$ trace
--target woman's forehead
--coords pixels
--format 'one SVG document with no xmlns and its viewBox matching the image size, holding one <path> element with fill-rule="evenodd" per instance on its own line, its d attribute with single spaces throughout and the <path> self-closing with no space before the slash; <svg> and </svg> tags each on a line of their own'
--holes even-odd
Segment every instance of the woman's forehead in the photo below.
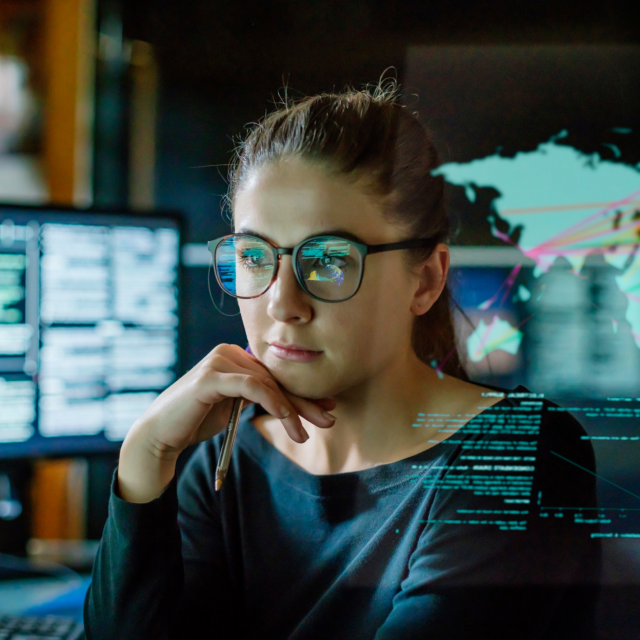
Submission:
<svg viewBox="0 0 640 640">
<path fill-rule="evenodd" d="M 234 221 L 236 231 L 247 228 L 259 231 L 282 242 L 295 242 L 314 233 L 322 233 L 325 229 L 342 228 L 361 237 L 376 236 L 382 233 L 385 237 L 389 226 L 383 217 L 379 204 L 356 185 L 302 162 L 289 161 L 259 168 L 250 174 L 236 196 L 234 204 Z"/>
</svg>

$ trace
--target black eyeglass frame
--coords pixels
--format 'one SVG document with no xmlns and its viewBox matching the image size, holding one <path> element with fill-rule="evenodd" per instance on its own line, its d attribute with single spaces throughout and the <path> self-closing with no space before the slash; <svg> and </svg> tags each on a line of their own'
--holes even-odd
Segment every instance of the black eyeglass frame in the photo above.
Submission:
<svg viewBox="0 0 640 640">
<path fill-rule="evenodd" d="M 343 302 L 355 296 L 361 285 L 364 274 L 365 259 L 367 255 L 389 251 L 414 248 L 435 247 L 434 240 L 424 238 L 410 239 L 398 242 L 372 245 L 368 245 L 337 235 L 321 235 L 308 238 L 291 248 L 278 247 L 267 239 L 248 233 L 233 233 L 207 242 L 207 247 L 212 257 L 216 280 L 223 291 L 233 297 L 240 299 L 253 299 L 264 295 L 276 280 L 282 255 L 291 255 L 294 273 L 299 284 L 303 291 L 312 298 L 321 302 L 334 303 Z M 348 242 L 355 246 L 362 258 L 360 265 L 358 285 L 352 294 L 346 298 L 338 300 L 326 300 L 315 295 L 308 290 L 298 269 L 297 256 L 301 248 L 308 243 L 326 238 L 330 238 Z M 259 239 L 273 248 L 275 266 L 271 281 L 262 293 L 252 296 L 240 296 L 229 292 L 222 283 L 216 267 L 216 252 L 220 244 L 231 237 L 247 237 Z"/>
</svg>

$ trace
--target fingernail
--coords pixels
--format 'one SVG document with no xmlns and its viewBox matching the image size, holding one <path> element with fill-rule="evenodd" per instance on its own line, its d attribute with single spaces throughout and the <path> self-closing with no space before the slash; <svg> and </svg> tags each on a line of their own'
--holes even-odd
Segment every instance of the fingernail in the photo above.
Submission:
<svg viewBox="0 0 640 640">
<path fill-rule="evenodd" d="M 284 418 L 288 417 L 290 415 L 290 411 L 284 406 L 281 406 L 280 409 L 281 413 L 281 417 Z"/>
<path fill-rule="evenodd" d="M 309 435 L 304 430 L 300 430 L 299 433 L 301 437 L 303 442 L 305 442 L 309 439 Z"/>
<path fill-rule="evenodd" d="M 332 421 L 336 421 L 336 417 L 329 413 L 325 411 L 322 411 L 322 415 L 327 419 Z"/>
</svg>

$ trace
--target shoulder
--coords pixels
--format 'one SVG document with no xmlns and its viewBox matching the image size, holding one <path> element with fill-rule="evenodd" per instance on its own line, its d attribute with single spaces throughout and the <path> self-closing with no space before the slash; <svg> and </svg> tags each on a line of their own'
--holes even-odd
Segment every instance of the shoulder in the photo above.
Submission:
<svg viewBox="0 0 640 640">
<path fill-rule="evenodd" d="M 522 432 L 529 430 L 532 454 L 535 448 L 536 491 L 540 492 L 542 502 L 551 505 L 592 506 L 596 504 L 596 462 L 594 450 L 590 438 L 581 423 L 572 415 L 571 410 L 521 385 L 510 392 L 505 393 L 505 401 L 502 405 L 502 412 L 512 412 L 515 424 L 519 424 Z"/>
<path fill-rule="evenodd" d="M 581 442 L 585 451 L 592 450 L 585 429 L 581 424 L 571 413 L 570 408 L 566 408 L 539 393 L 532 391 L 523 385 L 519 385 L 512 390 L 505 389 L 489 385 L 485 385 L 490 391 L 483 396 L 494 396 L 502 400 L 494 410 L 522 417 L 520 422 L 529 422 L 538 424 L 541 444 L 554 445 L 559 447 L 574 446 Z"/>
<path fill-rule="evenodd" d="M 586 440 L 587 434 L 584 428 L 575 416 L 571 413 L 571 409 L 562 406 L 548 399 L 544 399 L 542 404 L 545 416 L 546 427 L 550 438 L 555 441 L 570 440 Z"/>
<path fill-rule="evenodd" d="M 489 392 L 501 397 L 501 401 L 480 414 L 474 421 L 474 425 L 467 429 L 467 433 L 481 435 L 482 440 L 495 440 L 503 446 L 505 456 L 524 461 L 535 467 L 535 483 L 545 496 L 557 504 L 595 504 L 595 480 L 596 462 L 592 443 L 580 422 L 571 413 L 569 409 L 520 384 L 512 390 L 484 385 L 493 390 Z"/>
<path fill-rule="evenodd" d="M 549 399 L 541 397 L 537 402 L 537 410 L 540 414 L 540 428 L 538 446 L 539 453 L 543 456 L 551 456 L 560 457 L 569 456 L 574 462 L 586 467 L 591 471 L 595 471 L 595 458 L 592 444 L 586 431 L 582 425 L 570 411 L 571 410 Z"/>
<path fill-rule="evenodd" d="M 545 504 L 555 504 L 569 506 L 594 506 L 596 502 L 596 457 L 591 440 L 581 423 L 571 414 L 570 409 L 549 400 L 545 400 L 543 418 L 538 447 L 538 454 L 542 489 Z"/>
</svg>

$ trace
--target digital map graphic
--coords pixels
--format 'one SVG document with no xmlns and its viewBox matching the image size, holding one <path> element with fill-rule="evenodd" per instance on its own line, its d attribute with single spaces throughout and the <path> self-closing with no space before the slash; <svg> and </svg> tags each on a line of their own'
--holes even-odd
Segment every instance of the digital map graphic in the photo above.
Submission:
<svg viewBox="0 0 640 640">
<path fill-rule="evenodd" d="M 432 171 L 433 175 L 441 175 L 450 184 L 463 187 L 469 201 L 475 202 L 476 188 L 492 187 L 501 194 L 492 201 L 493 211 L 510 226 L 507 233 L 498 229 L 494 215 L 489 216 L 492 234 L 518 249 L 537 264 L 532 275 L 537 278 L 546 273 L 559 257 L 564 257 L 568 261 L 574 274 L 578 276 L 589 254 L 600 253 L 606 262 L 621 272 L 615 277 L 616 285 L 627 299 L 626 319 L 636 344 L 640 349 L 640 165 L 630 165 L 619 160 L 621 153 L 616 145 L 603 143 L 606 155 L 612 155 L 614 160 L 603 159 L 598 153 L 586 154 L 569 145 L 558 143 L 569 134 L 564 130 L 532 151 L 516 153 L 514 157 L 503 156 L 499 153 L 464 163 L 449 162 Z M 488 325 L 482 321 L 468 339 L 467 348 L 471 358 L 475 363 L 497 348 L 515 354 L 520 344 L 523 333 L 496 315 Z M 513 287 L 521 265 L 517 265 L 503 285 L 506 289 L 478 307 L 486 311 L 500 295 L 506 295 Z M 523 301 L 532 294 L 521 284 L 515 293 Z M 613 128 L 613 133 L 628 134 L 631 129 Z M 519 232 L 517 243 L 511 237 L 518 228 Z M 612 321 L 617 332 L 617 322 Z"/>
</svg>

